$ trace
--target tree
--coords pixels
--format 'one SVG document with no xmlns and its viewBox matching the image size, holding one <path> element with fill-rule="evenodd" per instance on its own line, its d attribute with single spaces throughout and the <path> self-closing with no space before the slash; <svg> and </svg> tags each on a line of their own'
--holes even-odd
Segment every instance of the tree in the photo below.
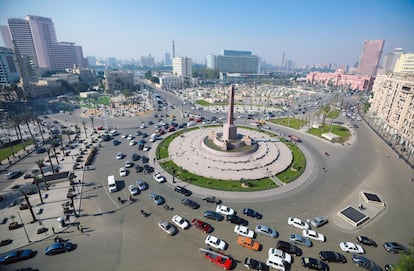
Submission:
<svg viewBox="0 0 414 271">
<path fill-rule="evenodd" d="M 51 168 L 53 173 L 55 172 L 55 168 L 52 162 L 51 156 L 50 155 L 51 149 L 52 148 L 48 147 L 46 149 L 48 156 Z"/>
<path fill-rule="evenodd" d="M 34 174 L 33 177 L 34 184 L 36 185 L 38 193 L 41 203 L 42 204 L 44 204 L 43 200 L 39 186 L 38 178 L 36 174 Z"/>
<path fill-rule="evenodd" d="M 32 132 L 29 124 L 32 120 L 31 112 L 30 112 L 28 108 L 22 115 L 22 119 L 23 121 L 26 125 L 30 135 L 33 141 L 33 145 L 34 144 L 37 146 L 35 138 Z"/>
<path fill-rule="evenodd" d="M 33 117 L 33 121 L 36 125 L 37 124 L 42 140 L 43 144 L 45 141 L 43 131 L 42 125 L 41 124 L 41 120 L 40 120 L 38 115 L 34 115 Z"/>
<path fill-rule="evenodd" d="M 325 122 L 326 120 L 326 116 L 329 114 L 330 110 L 331 109 L 329 104 L 327 104 L 325 105 L 320 107 L 320 110 L 319 110 L 322 115 L 322 129 L 324 129 Z"/>
<path fill-rule="evenodd" d="M 414 237 L 413 240 L 409 244 L 410 248 L 409 249 L 409 254 L 401 254 L 401 255 L 395 267 L 393 268 L 397 271 L 409 271 L 414 270 L 414 247 Z"/>
<path fill-rule="evenodd" d="M 41 173 L 43 179 L 45 183 L 46 189 L 47 190 L 49 190 L 48 186 L 46 182 L 46 180 L 43 169 L 44 163 L 43 164 L 44 160 L 42 159 L 38 159 L 40 160 L 36 160 L 35 162 L 39 169 Z"/>
<path fill-rule="evenodd" d="M 89 116 L 90 120 L 92 124 L 92 130 L 95 131 L 94 124 L 94 116 Z"/>
<path fill-rule="evenodd" d="M 86 129 L 87 131 L 86 126 L 86 121 L 82 120 L 82 124 L 84 129 L 85 136 L 87 139 L 87 134 Z"/>
</svg>

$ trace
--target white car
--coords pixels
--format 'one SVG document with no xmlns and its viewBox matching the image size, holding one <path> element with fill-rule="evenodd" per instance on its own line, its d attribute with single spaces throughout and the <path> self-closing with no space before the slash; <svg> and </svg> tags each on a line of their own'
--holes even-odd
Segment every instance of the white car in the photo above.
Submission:
<svg viewBox="0 0 414 271">
<path fill-rule="evenodd" d="M 172 221 L 179 227 L 184 230 L 185 229 L 187 229 L 190 225 L 188 221 L 184 218 L 178 215 L 174 215 L 172 218 Z"/>
<path fill-rule="evenodd" d="M 131 168 L 133 165 L 134 164 L 130 161 L 126 161 L 125 163 L 125 167 L 127 168 Z"/>
<path fill-rule="evenodd" d="M 234 209 L 228 207 L 223 205 L 218 205 L 216 208 L 216 212 L 224 215 L 234 215 L 235 213 Z"/>
<path fill-rule="evenodd" d="M 118 152 L 116 156 L 117 161 L 118 160 L 123 159 L 124 155 L 125 156 L 122 152 Z"/>
<path fill-rule="evenodd" d="M 130 140 L 129 145 L 130 146 L 134 146 L 136 143 L 136 141 L 134 140 Z"/>
<path fill-rule="evenodd" d="M 234 232 L 239 235 L 251 238 L 254 238 L 254 231 L 249 229 L 245 226 L 240 225 L 236 225 L 234 228 Z"/>
<path fill-rule="evenodd" d="M 140 126 L 140 129 L 145 129 L 146 127 L 144 123 L 143 122 Z"/>
<path fill-rule="evenodd" d="M 132 135 L 128 135 L 127 139 L 129 140 L 133 140 L 134 138 L 134 136 Z"/>
<path fill-rule="evenodd" d="M 131 195 L 137 195 L 139 190 L 138 189 L 135 185 L 130 185 L 129 184 L 128 189 Z"/>
<path fill-rule="evenodd" d="M 124 132 L 121 136 L 121 138 L 127 138 L 129 136 L 125 133 Z"/>
<path fill-rule="evenodd" d="M 121 167 L 119 170 L 120 175 L 121 177 L 125 177 L 127 175 L 127 171 L 125 167 Z"/>
<path fill-rule="evenodd" d="M 139 190 L 143 191 L 144 190 L 148 189 L 149 186 L 148 185 L 145 181 L 139 180 L 138 181 L 137 179 L 136 184 Z"/>
<path fill-rule="evenodd" d="M 269 255 L 266 261 L 266 265 L 274 269 L 284 271 L 286 270 L 285 263 L 285 262 L 278 257 L 272 254 L 273 255 Z"/>
<path fill-rule="evenodd" d="M 322 242 L 325 242 L 326 240 L 325 236 L 324 235 L 313 230 L 309 230 L 304 229 L 302 232 L 302 234 L 304 237 L 308 237 L 308 238 Z"/>
<path fill-rule="evenodd" d="M 147 152 L 152 148 L 150 146 L 146 145 L 143 147 L 143 151 Z"/>
<path fill-rule="evenodd" d="M 166 178 L 163 176 L 158 172 L 158 173 L 153 174 L 153 175 L 154 181 L 155 179 L 158 183 L 162 183 L 166 181 Z"/>
<path fill-rule="evenodd" d="M 310 227 L 308 223 L 302 220 L 297 218 L 289 217 L 288 220 L 288 225 L 290 225 L 302 230 L 305 229 L 310 229 Z"/>
<path fill-rule="evenodd" d="M 342 251 L 351 253 L 364 254 L 365 252 L 365 251 L 360 245 L 352 243 L 353 242 L 341 242 L 339 245 Z"/>
<path fill-rule="evenodd" d="M 270 248 L 268 252 L 268 256 L 271 257 L 273 256 L 278 258 L 285 262 L 290 264 L 292 261 L 292 256 L 290 254 L 286 253 L 283 251 L 279 249 L 274 248 Z"/>
<path fill-rule="evenodd" d="M 214 236 L 210 235 L 208 235 L 205 240 L 205 244 L 206 244 L 217 249 L 221 250 L 225 250 L 227 247 L 227 243 L 224 241 Z"/>
</svg>

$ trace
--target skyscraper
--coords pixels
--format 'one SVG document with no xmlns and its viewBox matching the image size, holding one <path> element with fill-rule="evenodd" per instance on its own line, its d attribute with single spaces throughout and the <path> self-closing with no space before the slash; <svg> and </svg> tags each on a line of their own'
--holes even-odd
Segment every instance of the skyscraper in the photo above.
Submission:
<svg viewBox="0 0 414 271">
<path fill-rule="evenodd" d="M 176 75 L 180 76 L 184 78 L 191 79 L 192 77 L 192 59 L 187 57 L 175 57 L 177 58 L 173 58 L 173 74 Z"/>
<path fill-rule="evenodd" d="M 228 73 L 260 73 L 259 59 L 260 60 L 258 56 L 254 55 L 249 51 L 224 50 L 223 50 L 221 55 L 213 55 L 211 54 L 207 55 L 207 68 L 214 69 L 219 72 Z"/>
<path fill-rule="evenodd" d="M 172 61 L 170 53 L 166 52 L 165 55 L 165 65 L 170 66 L 172 65 Z"/>
<path fill-rule="evenodd" d="M 364 43 L 359 63 L 358 72 L 359 74 L 376 75 L 383 48 L 385 40 L 365 40 Z"/>
</svg>

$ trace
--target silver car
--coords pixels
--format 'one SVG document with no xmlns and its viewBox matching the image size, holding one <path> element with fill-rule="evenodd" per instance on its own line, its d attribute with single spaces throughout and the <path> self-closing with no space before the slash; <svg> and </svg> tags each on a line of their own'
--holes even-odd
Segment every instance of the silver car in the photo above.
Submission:
<svg viewBox="0 0 414 271">
<path fill-rule="evenodd" d="M 278 236 L 278 232 L 269 227 L 265 225 L 257 225 L 255 228 L 255 232 L 258 234 L 264 235 L 272 238 L 276 238 Z"/>
<path fill-rule="evenodd" d="M 163 231 L 169 235 L 175 235 L 178 231 L 176 227 L 172 224 L 164 220 L 161 220 L 158 224 L 158 225 Z"/>
<path fill-rule="evenodd" d="M 311 247 L 312 245 L 312 241 L 308 238 L 301 236 L 303 235 L 295 234 L 291 234 L 289 238 L 292 243 L 305 246 L 306 247 Z"/>
<path fill-rule="evenodd" d="M 310 224 L 315 227 L 319 227 L 323 226 L 323 225 L 328 223 L 328 219 L 325 217 L 321 216 L 317 216 L 315 217 L 310 220 Z"/>
</svg>

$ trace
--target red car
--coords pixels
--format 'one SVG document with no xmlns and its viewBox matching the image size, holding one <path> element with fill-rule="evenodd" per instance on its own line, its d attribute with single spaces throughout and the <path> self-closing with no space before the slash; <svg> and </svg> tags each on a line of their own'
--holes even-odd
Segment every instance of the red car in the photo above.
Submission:
<svg viewBox="0 0 414 271">
<path fill-rule="evenodd" d="M 192 225 L 197 228 L 201 230 L 206 233 L 211 233 L 213 231 L 213 227 L 209 224 L 201 220 L 195 219 L 192 220 Z"/>
<path fill-rule="evenodd" d="M 204 257 L 210 261 L 211 262 L 213 262 L 226 270 L 230 270 L 231 267 L 233 262 L 231 258 L 228 256 L 222 253 L 216 252 L 208 248 L 204 249 L 200 249 L 200 252 L 204 253 Z"/>
</svg>

